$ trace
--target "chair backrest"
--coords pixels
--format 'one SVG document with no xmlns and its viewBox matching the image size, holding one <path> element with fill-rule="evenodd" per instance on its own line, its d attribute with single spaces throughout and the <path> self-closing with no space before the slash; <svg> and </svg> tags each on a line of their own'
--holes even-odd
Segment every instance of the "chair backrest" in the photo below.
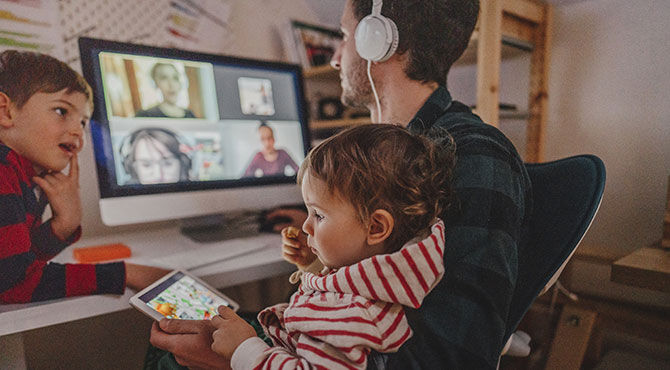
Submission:
<svg viewBox="0 0 670 370">
<path fill-rule="evenodd" d="M 605 184 L 605 166 L 599 158 L 593 155 L 581 155 L 550 162 L 537 164 L 526 164 L 532 187 L 533 208 L 528 233 L 521 242 L 518 254 L 518 277 L 507 320 L 505 337 L 506 341 L 514 331 L 534 300 L 545 288 L 554 283 L 570 258 L 589 227 L 597 211 L 601 201 Z"/>
</svg>

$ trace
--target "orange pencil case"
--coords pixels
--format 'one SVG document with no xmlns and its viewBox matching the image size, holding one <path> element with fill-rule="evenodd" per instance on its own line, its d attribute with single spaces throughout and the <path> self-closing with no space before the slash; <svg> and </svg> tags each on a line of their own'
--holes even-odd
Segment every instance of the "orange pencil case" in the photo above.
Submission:
<svg viewBox="0 0 670 370">
<path fill-rule="evenodd" d="M 81 263 L 92 263 L 127 258 L 131 256 L 131 250 L 127 245 L 120 243 L 113 244 L 95 246 L 76 248 L 73 251 L 73 255 L 74 259 Z"/>
</svg>

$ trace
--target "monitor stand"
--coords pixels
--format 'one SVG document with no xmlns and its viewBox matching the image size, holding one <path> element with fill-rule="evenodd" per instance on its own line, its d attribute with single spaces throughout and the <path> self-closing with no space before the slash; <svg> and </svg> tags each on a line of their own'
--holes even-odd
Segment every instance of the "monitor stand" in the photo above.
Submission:
<svg viewBox="0 0 670 370">
<path fill-rule="evenodd" d="M 257 235 L 259 232 L 259 223 L 260 211 L 242 211 L 238 212 L 203 216 L 185 219 L 181 220 L 180 232 L 192 240 L 201 243 L 208 243 L 238 238 L 242 238 Z"/>
</svg>

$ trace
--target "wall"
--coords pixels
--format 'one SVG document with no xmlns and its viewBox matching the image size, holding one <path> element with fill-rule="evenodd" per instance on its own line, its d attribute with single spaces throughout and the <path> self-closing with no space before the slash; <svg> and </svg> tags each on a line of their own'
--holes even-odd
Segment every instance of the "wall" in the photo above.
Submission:
<svg viewBox="0 0 670 370">
<path fill-rule="evenodd" d="M 585 242 L 602 244 L 622 254 L 661 239 L 663 217 L 670 171 L 670 105 L 666 102 L 670 87 L 670 46 L 667 27 L 670 16 L 670 2 L 663 0 L 649 0 L 632 2 L 624 0 L 592 0 L 555 8 L 552 56 L 549 90 L 550 101 L 546 143 L 546 159 L 550 160 L 579 153 L 594 153 L 602 158 L 607 168 L 607 181 L 603 203 Z"/>
</svg>

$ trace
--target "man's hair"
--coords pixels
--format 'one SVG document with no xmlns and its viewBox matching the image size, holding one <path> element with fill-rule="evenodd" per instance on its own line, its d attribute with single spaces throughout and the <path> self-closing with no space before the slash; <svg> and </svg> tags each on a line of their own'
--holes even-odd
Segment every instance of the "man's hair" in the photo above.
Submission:
<svg viewBox="0 0 670 370">
<path fill-rule="evenodd" d="M 477 21 L 479 9 L 479 0 L 383 0 L 382 15 L 393 20 L 397 24 L 399 37 L 398 53 L 408 53 L 408 60 L 405 71 L 409 78 L 424 82 L 434 81 L 445 86 L 447 75 L 452 65 L 463 53 L 466 48 Z M 372 0 L 351 0 L 355 18 L 359 20 L 371 13 L 372 5 Z"/>
<path fill-rule="evenodd" d="M 93 96 L 91 88 L 84 78 L 65 63 L 53 57 L 40 53 L 10 50 L 0 53 L 0 91 L 6 94 L 19 109 L 37 92 L 48 93 L 54 93 L 66 89 L 66 93 L 80 92 L 86 96 L 89 106 L 93 108 Z"/>
<path fill-rule="evenodd" d="M 366 223 L 373 211 L 383 208 L 394 217 L 394 228 L 385 245 L 397 249 L 430 226 L 432 221 L 448 206 L 451 194 L 450 180 L 454 161 L 454 147 L 452 138 L 444 131 L 434 139 L 412 134 L 401 127 L 388 124 L 370 124 L 351 128 L 329 138 L 312 150 L 302 164 L 298 174 L 298 183 L 301 184 L 305 173 L 323 181 L 332 195 L 352 204 L 361 223 Z"/>
</svg>

